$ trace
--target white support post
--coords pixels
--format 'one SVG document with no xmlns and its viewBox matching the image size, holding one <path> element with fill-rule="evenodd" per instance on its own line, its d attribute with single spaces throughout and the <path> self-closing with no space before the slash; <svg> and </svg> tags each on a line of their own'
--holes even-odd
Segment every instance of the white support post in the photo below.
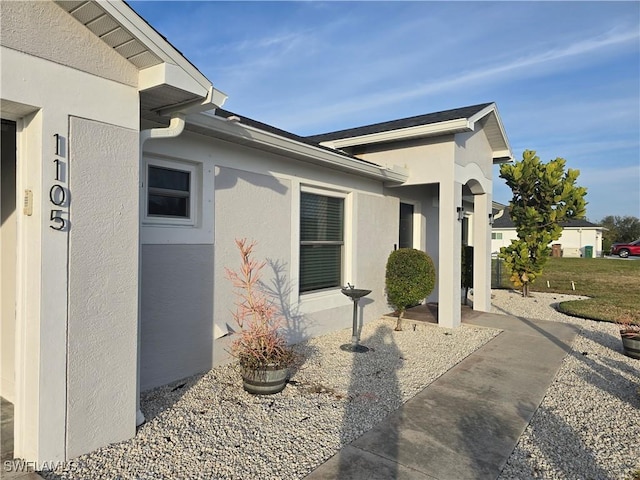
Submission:
<svg viewBox="0 0 640 480">
<path fill-rule="evenodd" d="M 462 184 L 458 182 L 442 182 L 440 186 L 439 203 L 439 239 L 438 284 L 438 324 L 443 327 L 452 328 L 460 326 L 461 320 L 461 245 L 462 223 L 458 218 L 457 208 L 462 207 Z"/>
<path fill-rule="evenodd" d="M 491 309 L 491 234 L 490 215 L 492 211 L 491 195 L 486 193 L 474 196 L 474 213 L 473 217 L 474 245 L 473 306 L 474 310 L 489 312 Z"/>
</svg>

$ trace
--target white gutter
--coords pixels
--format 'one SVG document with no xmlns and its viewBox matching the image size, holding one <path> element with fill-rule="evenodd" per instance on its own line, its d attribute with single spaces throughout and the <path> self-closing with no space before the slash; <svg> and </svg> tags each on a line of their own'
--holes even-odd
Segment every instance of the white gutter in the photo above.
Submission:
<svg viewBox="0 0 640 480">
<path fill-rule="evenodd" d="M 148 139 L 169 138 L 173 138 L 179 136 L 182 132 L 184 130 L 186 114 L 182 113 L 175 113 L 170 122 L 170 126 L 163 128 L 156 128 L 140 131 L 140 154 L 141 158 L 144 144 Z"/>
<path fill-rule="evenodd" d="M 190 113 L 197 113 L 223 106 L 227 98 L 226 94 L 209 85 L 205 98 L 177 106 L 170 107 L 157 111 L 161 115 L 168 115 L 171 119 L 168 127 L 147 129 L 140 132 L 139 143 L 139 172 L 145 172 L 143 157 L 143 152 L 145 141 L 153 139 L 165 139 L 178 137 L 184 131 L 186 115 Z M 136 398 L 136 427 L 144 423 L 145 419 L 140 407 L 140 369 L 141 347 L 141 303 L 142 293 L 141 288 L 142 266 L 142 250 L 141 243 L 138 239 L 138 320 Z M 140 194 L 140 205 L 144 205 L 146 199 L 142 198 L 142 188 Z"/>
<path fill-rule="evenodd" d="M 171 118 L 169 127 L 163 128 L 155 128 L 141 131 L 139 143 L 139 171 L 144 175 L 143 148 L 146 141 L 152 139 L 161 139 L 174 138 L 180 135 L 184 131 L 186 113 L 182 112 L 176 112 Z M 141 299 L 142 293 L 141 289 L 142 253 L 141 243 L 138 239 L 138 307 L 137 330 L 137 365 L 136 388 L 136 426 L 139 426 L 145 422 L 145 418 L 140 406 L 140 389 L 141 347 Z M 141 197 L 141 202 L 144 201 Z"/>
</svg>

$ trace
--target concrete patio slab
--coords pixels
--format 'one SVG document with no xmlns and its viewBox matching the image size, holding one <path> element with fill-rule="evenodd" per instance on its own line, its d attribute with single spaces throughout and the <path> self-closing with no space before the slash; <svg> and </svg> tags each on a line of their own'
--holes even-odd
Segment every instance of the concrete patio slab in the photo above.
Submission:
<svg viewBox="0 0 640 480">
<path fill-rule="evenodd" d="M 387 480 L 391 479 L 406 480 L 434 480 L 432 477 L 401 464 L 393 460 L 389 460 L 353 446 L 348 445 L 323 465 L 324 468 L 316 470 L 311 478 L 318 480 L 333 480 L 338 478 L 342 480 L 358 480 L 362 479 L 373 480 Z"/>
</svg>

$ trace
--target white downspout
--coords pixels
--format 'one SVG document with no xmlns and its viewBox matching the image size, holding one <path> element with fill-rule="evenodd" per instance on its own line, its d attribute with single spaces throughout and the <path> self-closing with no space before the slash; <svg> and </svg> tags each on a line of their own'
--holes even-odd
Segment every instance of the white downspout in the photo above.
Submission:
<svg viewBox="0 0 640 480">
<path fill-rule="evenodd" d="M 146 141 L 152 139 L 159 139 L 174 138 L 180 135 L 184 131 L 186 113 L 182 112 L 172 114 L 169 126 L 164 128 L 156 128 L 144 130 L 140 132 L 139 154 L 139 169 L 141 175 L 145 175 L 143 156 L 143 147 Z M 142 291 L 141 287 L 142 273 L 142 247 L 139 235 L 138 240 L 138 305 L 137 328 L 137 367 L 136 390 L 136 426 L 139 426 L 146 421 L 140 406 L 140 385 L 141 341 L 141 299 Z M 141 193 L 141 205 L 144 205 L 144 200 Z"/>
</svg>

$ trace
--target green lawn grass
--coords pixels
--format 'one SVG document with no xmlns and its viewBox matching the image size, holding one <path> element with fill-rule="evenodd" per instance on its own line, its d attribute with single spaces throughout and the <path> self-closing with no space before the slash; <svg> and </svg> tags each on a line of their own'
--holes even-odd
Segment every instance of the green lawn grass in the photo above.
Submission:
<svg viewBox="0 0 640 480">
<path fill-rule="evenodd" d="M 551 257 L 546 264 L 542 275 L 536 279 L 532 286 L 533 291 L 582 295 L 592 297 L 587 300 L 562 302 L 559 307 L 560 311 L 572 315 L 596 320 L 617 321 L 629 316 L 634 321 L 640 324 L 640 261 L 600 258 L 591 259 L 585 258 L 559 258 Z M 571 286 L 574 281 L 575 291 Z"/>
</svg>

